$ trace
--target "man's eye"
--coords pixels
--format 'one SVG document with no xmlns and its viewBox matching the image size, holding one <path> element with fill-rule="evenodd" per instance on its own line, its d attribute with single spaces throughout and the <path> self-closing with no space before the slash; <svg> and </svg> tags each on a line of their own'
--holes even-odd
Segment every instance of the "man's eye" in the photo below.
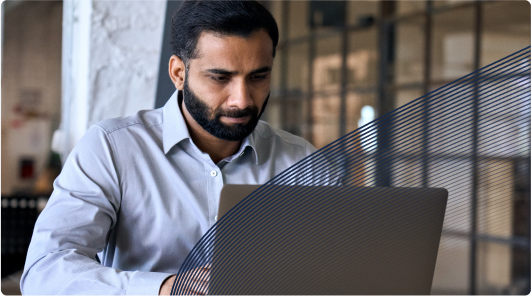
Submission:
<svg viewBox="0 0 531 296">
<path fill-rule="evenodd" d="M 211 79 L 217 82 L 226 82 L 228 79 L 228 77 L 224 76 L 210 76 Z"/>
<path fill-rule="evenodd" d="M 257 75 L 251 76 L 251 80 L 262 80 L 266 78 L 267 76 L 267 74 L 262 74 L 264 75 Z"/>
</svg>

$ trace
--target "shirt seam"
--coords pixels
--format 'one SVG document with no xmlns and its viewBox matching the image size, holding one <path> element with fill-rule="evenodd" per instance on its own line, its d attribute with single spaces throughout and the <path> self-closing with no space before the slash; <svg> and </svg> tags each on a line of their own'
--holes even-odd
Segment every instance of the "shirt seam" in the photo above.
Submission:
<svg viewBox="0 0 531 296">
<path fill-rule="evenodd" d="M 296 146 L 300 147 L 304 147 L 303 148 L 307 146 L 305 141 L 303 141 L 304 143 L 303 145 L 295 143 L 290 142 L 285 140 L 282 136 L 277 134 L 271 135 L 271 136 L 267 138 L 260 133 L 260 131 L 257 131 L 257 135 L 261 137 L 261 138 L 265 140 L 269 140 L 274 137 L 277 137 L 285 143 Z"/>
<path fill-rule="evenodd" d="M 120 173 L 118 168 L 117 165 L 118 162 L 115 155 L 114 150 L 116 150 L 114 143 L 109 136 L 109 135 L 101 126 L 97 125 L 94 126 L 98 127 L 105 135 L 105 139 L 106 138 L 110 146 L 110 155 L 113 162 L 112 164 L 117 176 L 120 196 L 119 197 L 119 204 L 117 209 L 116 210 L 116 214 L 117 214 L 115 223 L 111 226 L 111 230 L 118 222 L 118 214 L 121 208 L 121 206 L 123 195 L 123 187 L 121 181 Z"/>
<path fill-rule="evenodd" d="M 145 125 L 141 122 L 136 122 L 128 124 L 127 125 L 118 127 L 112 130 L 107 131 L 101 126 L 97 124 L 94 125 L 98 127 L 102 130 L 102 131 L 106 133 L 106 135 L 110 135 L 110 134 L 122 129 L 135 125 L 140 124 L 144 126 L 146 128 L 150 128 L 159 125 L 163 123 L 162 119 L 161 121 L 148 126 Z"/>
</svg>

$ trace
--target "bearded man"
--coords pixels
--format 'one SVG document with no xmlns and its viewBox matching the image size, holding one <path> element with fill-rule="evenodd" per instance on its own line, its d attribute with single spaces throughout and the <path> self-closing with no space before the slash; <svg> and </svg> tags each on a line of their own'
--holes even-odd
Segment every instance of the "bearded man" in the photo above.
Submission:
<svg viewBox="0 0 531 296">
<path fill-rule="evenodd" d="M 163 108 L 138 112 L 130 117 L 105 120 L 91 127 L 70 154 L 60 175 L 54 183 L 54 191 L 45 209 L 38 218 L 28 253 L 20 289 L 25 294 L 167 294 L 176 273 L 190 251 L 203 234 L 216 222 L 220 192 L 224 184 L 262 184 L 316 150 L 304 139 L 272 127 L 259 119 L 265 108 L 269 95 L 275 48 L 278 42 L 278 28 L 271 14 L 256 1 L 185 1 L 172 19 L 172 46 L 174 55 L 169 60 L 169 75 L 177 90 Z"/>
</svg>

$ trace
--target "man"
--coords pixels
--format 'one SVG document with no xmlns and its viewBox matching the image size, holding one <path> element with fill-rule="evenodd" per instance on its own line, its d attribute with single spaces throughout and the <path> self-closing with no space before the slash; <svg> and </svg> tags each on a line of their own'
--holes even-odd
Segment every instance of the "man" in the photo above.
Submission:
<svg viewBox="0 0 531 296">
<path fill-rule="evenodd" d="M 106 120 L 91 127 L 68 157 L 61 174 L 54 183 L 54 192 L 36 224 L 21 282 L 22 292 L 26 294 L 168 294 L 176 272 L 197 241 L 216 222 L 220 190 L 224 184 L 262 184 L 316 150 L 303 139 L 275 129 L 258 119 L 263 112 L 269 96 L 272 64 L 278 39 L 278 28 L 271 14 L 257 2 L 207 1 L 185 1 L 173 19 L 172 29 L 174 54 L 169 61 L 169 75 L 178 90 L 161 109 L 140 112 L 130 117 Z"/>
</svg>

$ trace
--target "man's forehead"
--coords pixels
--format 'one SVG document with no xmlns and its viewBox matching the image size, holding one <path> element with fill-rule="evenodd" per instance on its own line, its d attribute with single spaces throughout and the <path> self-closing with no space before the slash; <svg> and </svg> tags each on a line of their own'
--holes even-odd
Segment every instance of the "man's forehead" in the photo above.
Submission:
<svg viewBox="0 0 531 296">
<path fill-rule="evenodd" d="M 270 37 L 265 29 L 260 29 L 253 31 L 249 34 L 242 35 L 238 34 L 226 34 L 219 32 L 207 30 L 201 32 L 198 39 L 198 46 L 201 42 L 206 43 L 218 42 L 222 40 L 232 40 L 249 41 L 253 39 L 263 39 L 263 41 L 270 42 L 272 47 L 272 41 Z"/>
<path fill-rule="evenodd" d="M 202 32 L 198 40 L 196 50 L 196 56 L 193 60 L 204 66 L 210 67 L 214 66 L 228 69 L 232 67 L 242 67 L 255 69 L 267 66 L 271 66 L 273 61 L 273 44 L 271 39 L 265 30 L 258 30 L 245 37 L 237 35 L 227 35 L 215 32 L 207 31 Z"/>
</svg>

